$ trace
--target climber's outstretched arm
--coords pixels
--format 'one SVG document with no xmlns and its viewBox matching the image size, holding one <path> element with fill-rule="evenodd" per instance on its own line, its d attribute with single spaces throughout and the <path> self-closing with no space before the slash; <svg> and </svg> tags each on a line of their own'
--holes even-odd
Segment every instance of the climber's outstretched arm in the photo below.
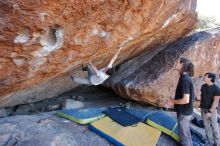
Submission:
<svg viewBox="0 0 220 146">
<path fill-rule="evenodd" d="M 99 71 L 98 70 L 92 63 L 91 60 L 89 63 L 94 71 L 95 71 L 96 75 L 97 75 Z"/>
<path fill-rule="evenodd" d="M 113 64 L 116 60 L 120 52 L 121 48 L 119 48 L 119 50 L 115 53 L 113 57 L 109 63 L 105 68 L 105 70 L 104 68 L 105 72 L 110 69 L 112 68 Z"/>
</svg>

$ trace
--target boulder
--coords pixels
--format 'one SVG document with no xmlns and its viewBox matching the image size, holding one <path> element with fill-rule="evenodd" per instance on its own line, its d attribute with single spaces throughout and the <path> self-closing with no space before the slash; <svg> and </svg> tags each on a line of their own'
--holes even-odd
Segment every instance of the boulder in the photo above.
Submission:
<svg viewBox="0 0 220 146">
<path fill-rule="evenodd" d="M 195 74 L 193 78 L 196 92 L 196 96 L 199 96 L 199 92 L 200 88 L 203 83 L 201 76 L 202 76 L 207 72 L 212 72 L 217 73 L 220 69 L 220 27 L 212 30 L 196 33 L 190 36 L 178 40 L 163 47 L 159 47 L 152 52 L 143 54 L 121 65 L 119 69 L 104 85 L 112 89 L 119 95 L 123 97 L 131 99 L 144 103 L 148 103 L 156 106 L 163 107 L 167 107 L 166 102 L 169 98 L 173 98 L 175 94 L 175 91 L 179 76 L 178 72 L 174 70 L 174 65 L 177 60 L 177 58 L 181 56 L 189 58 L 195 66 Z"/>
<path fill-rule="evenodd" d="M 77 109 L 85 107 L 84 106 L 83 102 L 79 101 L 72 100 L 70 99 L 66 99 L 66 100 L 63 104 L 62 110 L 63 109 Z"/>
<path fill-rule="evenodd" d="M 33 102 L 52 97 L 78 86 L 75 82 L 74 85 L 67 77 L 65 73 L 70 71 L 74 75 L 83 75 L 79 69 L 82 64 L 86 64 L 91 60 L 96 66 L 101 67 L 106 65 L 114 54 L 118 51 L 120 45 L 127 42 L 123 47 L 118 59 L 116 65 L 142 53 L 143 52 L 172 41 L 185 35 L 192 30 L 197 20 L 197 15 L 195 11 L 196 5 L 196 0 L 144 0 L 131 0 L 125 1 L 111 0 L 87 0 L 57 1 L 49 0 L 45 1 L 27 0 L 17 0 L 15 1 L 5 0 L 0 2 L 0 55 L 0 107 L 4 107 Z"/>
<path fill-rule="evenodd" d="M 27 145 L 56 146 L 77 146 L 81 145 L 82 146 L 89 145 L 104 146 L 102 145 L 110 146 L 111 144 L 88 129 L 87 126 L 80 125 L 65 119 L 57 117 L 54 113 L 46 113 L 38 115 L 23 115 L 4 118 L 0 118 L 0 144 L 3 145 L 21 145 L 19 146 Z"/>
</svg>

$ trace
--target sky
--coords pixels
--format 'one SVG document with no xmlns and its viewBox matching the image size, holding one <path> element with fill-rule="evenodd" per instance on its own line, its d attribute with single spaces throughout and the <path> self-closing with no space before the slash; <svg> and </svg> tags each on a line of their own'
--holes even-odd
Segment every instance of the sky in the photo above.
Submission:
<svg viewBox="0 0 220 146">
<path fill-rule="evenodd" d="M 197 11 L 199 15 L 209 16 L 213 16 L 216 20 L 218 22 L 220 22 L 220 0 L 197 0 Z"/>
</svg>

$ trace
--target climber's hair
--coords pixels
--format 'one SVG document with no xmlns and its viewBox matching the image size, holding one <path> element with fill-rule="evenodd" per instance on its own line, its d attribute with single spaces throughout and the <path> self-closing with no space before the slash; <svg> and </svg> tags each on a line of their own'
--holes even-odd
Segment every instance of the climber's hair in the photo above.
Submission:
<svg viewBox="0 0 220 146">
<path fill-rule="evenodd" d="M 179 59 L 180 63 L 183 63 L 182 71 L 180 72 L 184 73 L 182 72 L 187 72 L 190 76 L 194 76 L 194 66 L 191 61 L 187 58 L 183 57 L 180 57 Z"/>
</svg>

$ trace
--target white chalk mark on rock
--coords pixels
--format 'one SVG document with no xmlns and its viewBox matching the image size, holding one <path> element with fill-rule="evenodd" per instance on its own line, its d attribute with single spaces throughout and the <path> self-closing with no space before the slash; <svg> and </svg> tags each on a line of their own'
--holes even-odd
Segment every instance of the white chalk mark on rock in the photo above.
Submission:
<svg viewBox="0 0 220 146">
<path fill-rule="evenodd" d="M 29 40 L 29 29 L 28 28 L 24 28 L 24 30 L 15 38 L 14 43 L 27 43 Z"/>
<path fill-rule="evenodd" d="M 175 22 L 179 21 L 174 19 L 177 19 L 177 15 L 175 14 L 174 14 L 171 16 L 166 20 L 161 28 L 162 29 L 166 27 L 170 24 L 170 22 L 175 20 Z"/>
<path fill-rule="evenodd" d="M 39 13 L 40 20 L 43 21 L 49 16 L 49 14 L 45 12 L 41 12 L 43 13 Z"/>
<path fill-rule="evenodd" d="M 47 56 L 52 52 L 58 49 L 62 48 L 64 40 L 64 36 L 62 35 L 64 35 L 63 30 L 59 28 L 60 29 L 49 29 L 46 33 L 46 35 L 42 35 L 40 38 L 40 44 L 44 47 L 39 50 L 34 52 L 33 55 L 37 57 L 42 57 Z"/>
<path fill-rule="evenodd" d="M 93 27 L 90 34 L 92 35 L 90 36 L 94 36 L 105 37 L 108 35 L 108 32 L 104 31 L 102 28 L 94 27 Z"/>
</svg>

